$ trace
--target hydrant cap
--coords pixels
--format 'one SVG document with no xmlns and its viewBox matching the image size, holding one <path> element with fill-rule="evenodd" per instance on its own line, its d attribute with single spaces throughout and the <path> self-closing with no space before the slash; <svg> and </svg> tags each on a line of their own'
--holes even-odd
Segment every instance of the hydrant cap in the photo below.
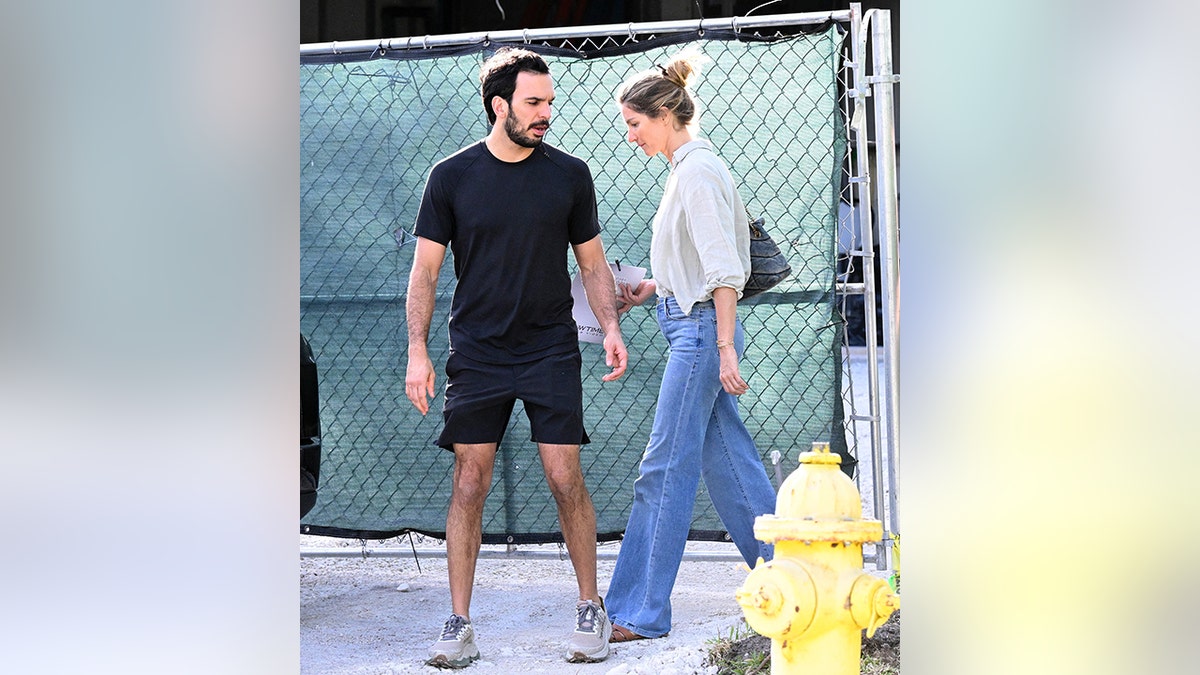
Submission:
<svg viewBox="0 0 1200 675">
<path fill-rule="evenodd" d="M 777 496 L 776 515 L 792 519 L 845 521 L 862 519 L 862 506 L 860 494 L 850 478 L 840 470 L 840 456 L 830 452 L 828 443 L 813 443 L 813 451 L 802 453 L 799 459 L 800 465 L 781 485 Z"/>
</svg>

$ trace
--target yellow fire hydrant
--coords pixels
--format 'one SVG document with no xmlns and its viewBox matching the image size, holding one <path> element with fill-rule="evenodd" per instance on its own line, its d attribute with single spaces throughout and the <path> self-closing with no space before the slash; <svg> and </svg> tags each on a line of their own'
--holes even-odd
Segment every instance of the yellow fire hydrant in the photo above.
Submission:
<svg viewBox="0 0 1200 675">
<path fill-rule="evenodd" d="M 757 539 L 774 544 L 774 559 L 766 563 L 760 558 L 736 596 L 749 625 L 760 634 L 772 638 L 772 674 L 803 673 L 825 675 L 859 674 L 863 628 L 870 637 L 899 606 L 899 598 L 885 581 L 863 571 L 862 543 L 882 541 L 882 522 L 862 519 L 861 496 L 851 480 L 839 468 L 840 456 L 830 452 L 828 443 L 813 443 L 813 451 L 800 454 L 800 466 L 780 486 L 775 513 L 757 517 L 754 528 Z"/>
</svg>

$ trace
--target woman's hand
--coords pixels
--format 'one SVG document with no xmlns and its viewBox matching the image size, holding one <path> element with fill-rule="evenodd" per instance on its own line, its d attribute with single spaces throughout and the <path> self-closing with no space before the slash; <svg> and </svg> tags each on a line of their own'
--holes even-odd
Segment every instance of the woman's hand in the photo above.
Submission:
<svg viewBox="0 0 1200 675">
<path fill-rule="evenodd" d="M 719 377 L 724 390 L 731 395 L 738 396 L 747 392 L 749 387 L 740 374 L 738 366 L 738 354 L 733 346 L 719 347 L 720 355 L 720 373 Z"/>
<path fill-rule="evenodd" d="M 636 288 L 631 287 L 628 283 L 622 283 L 618 284 L 618 314 L 628 312 L 633 306 L 638 306 L 644 303 L 656 293 L 656 282 L 652 279 L 647 279 L 640 282 Z"/>
</svg>

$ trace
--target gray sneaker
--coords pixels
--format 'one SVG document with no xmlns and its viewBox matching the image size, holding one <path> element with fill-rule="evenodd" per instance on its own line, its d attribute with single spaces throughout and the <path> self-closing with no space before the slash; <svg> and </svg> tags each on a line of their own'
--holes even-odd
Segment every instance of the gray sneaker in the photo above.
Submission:
<svg viewBox="0 0 1200 675">
<path fill-rule="evenodd" d="M 569 641 L 566 657 L 568 661 L 574 663 L 603 661 L 609 654 L 609 641 L 612 631 L 612 625 L 609 620 L 602 599 L 600 605 L 589 600 L 579 602 L 576 609 L 576 627 Z"/>
<path fill-rule="evenodd" d="M 441 668 L 459 669 L 467 666 L 474 661 L 480 658 L 480 653 L 474 641 L 474 632 L 470 623 L 466 618 L 452 613 L 445 623 L 438 641 L 428 649 L 429 658 L 425 663 L 430 666 Z"/>
</svg>

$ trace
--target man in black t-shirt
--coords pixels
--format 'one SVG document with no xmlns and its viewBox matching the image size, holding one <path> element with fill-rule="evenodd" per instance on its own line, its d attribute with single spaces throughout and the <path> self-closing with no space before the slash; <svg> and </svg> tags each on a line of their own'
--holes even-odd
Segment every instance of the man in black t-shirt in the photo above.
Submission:
<svg viewBox="0 0 1200 675">
<path fill-rule="evenodd" d="M 498 51 L 481 69 L 482 99 L 492 130 L 486 138 L 439 162 L 430 173 L 416 222 L 417 244 L 406 298 L 409 339 L 406 396 L 424 416 L 435 393 L 435 370 L 426 350 L 438 276 L 448 246 L 452 251 L 457 284 L 449 311 L 450 350 L 443 413 L 445 426 L 436 444 L 455 453 L 453 491 L 445 530 L 452 613 L 429 652 L 429 666 L 460 668 L 479 658 L 469 614 L 474 572 L 481 541 L 483 507 L 491 482 L 494 458 L 516 400 L 522 400 L 552 494 L 579 587 L 575 627 L 565 655 L 572 663 L 606 659 L 611 628 L 597 588 L 595 514 L 581 469 L 579 445 L 590 442 L 583 425 L 580 353 L 567 268 L 567 248 L 575 254 L 590 307 L 605 331 L 606 382 L 620 378 L 626 369 L 628 356 L 618 324 L 616 287 L 602 247 L 593 180 L 585 162 L 542 142 L 549 128 L 554 90 L 544 59 L 529 50 L 508 48 Z"/>
</svg>

